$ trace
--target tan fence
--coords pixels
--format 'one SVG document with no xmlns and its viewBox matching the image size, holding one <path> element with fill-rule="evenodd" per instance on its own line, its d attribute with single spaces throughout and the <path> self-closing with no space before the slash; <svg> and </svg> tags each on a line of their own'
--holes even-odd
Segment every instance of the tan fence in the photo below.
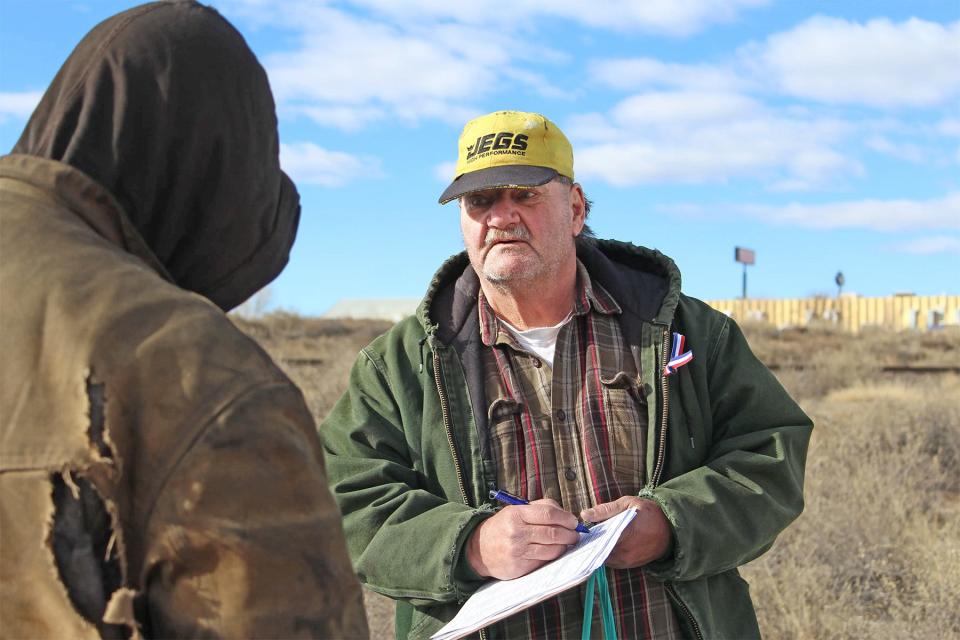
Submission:
<svg viewBox="0 0 960 640">
<path fill-rule="evenodd" d="M 960 325 L 960 295 L 919 296 L 903 295 L 875 298 L 846 295 L 837 298 L 822 297 L 799 299 L 747 299 L 709 300 L 707 304 L 739 321 L 762 321 L 781 327 L 815 324 L 835 324 L 849 331 L 858 332 L 865 327 L 876 326 L 898 330 L 911 329 L 923 330 L 952 325 Z"/>
</svg>

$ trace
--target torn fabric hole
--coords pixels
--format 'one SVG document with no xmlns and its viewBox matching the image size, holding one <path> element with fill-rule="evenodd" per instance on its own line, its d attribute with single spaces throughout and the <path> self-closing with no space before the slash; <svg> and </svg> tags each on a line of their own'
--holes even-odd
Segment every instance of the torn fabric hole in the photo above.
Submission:
<svg viewBox="0 0 960 640">
<path fill-rule="evenodd" d="M 102 622 L 110 595 L 122 587 L 122 569 L 112 541 L 114 537 L 112 522 L 105 503 L 91 483 L 86 478 L 74 477 L 69 482 L 64 479 L 70 475 L 66 473 L 52 475 L 54 512 L 51 541 L 57 571 L 73 605 L 81 616 L 96 627 L 103 638 L 130 638 L 130 628 Z"/>
<path fill-rule="evenodd" d="M 89 422 L 88 437 L 100 456 L 106 459 L 113 459 L 113 453 L 106 438 L 105 429 L 105 384 L 93 382 L 92 374 L 87 377 L 86 389 L 89 401 Z"/>
</svg>

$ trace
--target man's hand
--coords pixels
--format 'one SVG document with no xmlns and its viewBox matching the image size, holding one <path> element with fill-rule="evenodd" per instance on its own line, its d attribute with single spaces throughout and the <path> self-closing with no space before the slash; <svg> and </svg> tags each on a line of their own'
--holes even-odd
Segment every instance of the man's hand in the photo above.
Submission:
<svg viewBox="0 0 960 640">
<path fill-rule="evenodd" d="M 663 556 L 670 548 L 672 541 L 671 528 L 669 522 L 656 502 L 634 496 L 623 496 L 615 501 L 601 504 L 581 512 L 581 516 L 585 521 L 594 522 L 604 521 L 630 508 L 637 508 L 637 514 L 624 532 L 605 564 L 617 570 L 642 566 Z"/>
<path fill-rule="evenodd" d="M 484 521 L 474 529 L 467 543 L 467 559 L 474 571 L 482 576 L 500 579 L 510 579 L 522 576 L 557 558 L 567 551 L 568 547 L 578 542 L 580 536 L 575 530 L 578 521 L 574 515 L 564 510 L 552 498 L 532 501 L 529 505 L 508 506 Z"/>
</svg>

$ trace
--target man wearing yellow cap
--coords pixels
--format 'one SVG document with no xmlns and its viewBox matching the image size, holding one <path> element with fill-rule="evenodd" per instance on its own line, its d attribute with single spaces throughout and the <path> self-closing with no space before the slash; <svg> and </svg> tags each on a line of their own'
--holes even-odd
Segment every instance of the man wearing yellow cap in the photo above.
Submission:
<svg viewBox="0 0 960 640">
<path fill-rule="evenodd" d="M 752 353 L 734 321 L 680 292 L 680 274 L 674 263 L 659 252 L 616 241 L 595 239 L 584 224 L 590 207 L 574 177 L 572 145 L 554 123 L 539 114 L 501 110 L 468 122 L 459 140 L 456 176 L 439 201 L 458 201 L 466 251 L 447 260 L 434 277 L 417 312 L 363 349 L 352 371 L 349 388 L 321 429 L 328 455 L 328 467 L 356 569 L 365 585 L 397 600 L 397 637 L 427 638 L 454 615 L 464 600 L 487 580 L 519 577 L 560 556 L 579 539 L 578 518 L 596 523 L 632 507 L 638 512 L 607 562 L 609 591 L 618 638 L 744 638 L 760 636 L 748 589 L 735 568 L 761 554 L 802 508 L 803 465 L 812 423 Z M 600 610 L 584 610 L 584 587 L 571 589 L 485 629 L 485 638 L 577 637 Z M 503 507 L 489 497 L 499 489 L 530 503 Z"/>
</svg>

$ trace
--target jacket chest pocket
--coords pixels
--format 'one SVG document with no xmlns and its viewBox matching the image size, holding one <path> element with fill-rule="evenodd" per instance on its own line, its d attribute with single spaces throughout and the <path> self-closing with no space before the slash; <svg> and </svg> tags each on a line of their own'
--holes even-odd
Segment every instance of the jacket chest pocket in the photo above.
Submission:
<svg viewBox="0 0 960 640">
<path fill-rule="evenodd" d="M 548 487 L 553 485 L 547 481 L 555 475 L 549 418 L 529 414 L 522 404 L 510 398 L 498 398 L 491 403 L 488 410 L 488 420 L 493 458 L 497 466 L 497 479 L 498 487 L 512 493 L 525 496 L 532 500 L 543 497 L 542 492 L 553 498 L 558 499 Z M 536 464 L 535 458 L 544 464 Z M 549 458 L 549 464 L 544 463 Z"/>
<path fill-rule="evenodd" d="M 645 474 L 644 466 L 647 429 L 647 402 L 642 392 L 639 382 L 635 376 L 625 372 L 620 372 L 610 378 L 601 377 L 602 395 L 604 406 L 604 413 L 607 423 L 607 440 L 611 467 L 622 495 L 636 494 L 643 487 Z"/>
</svg>

